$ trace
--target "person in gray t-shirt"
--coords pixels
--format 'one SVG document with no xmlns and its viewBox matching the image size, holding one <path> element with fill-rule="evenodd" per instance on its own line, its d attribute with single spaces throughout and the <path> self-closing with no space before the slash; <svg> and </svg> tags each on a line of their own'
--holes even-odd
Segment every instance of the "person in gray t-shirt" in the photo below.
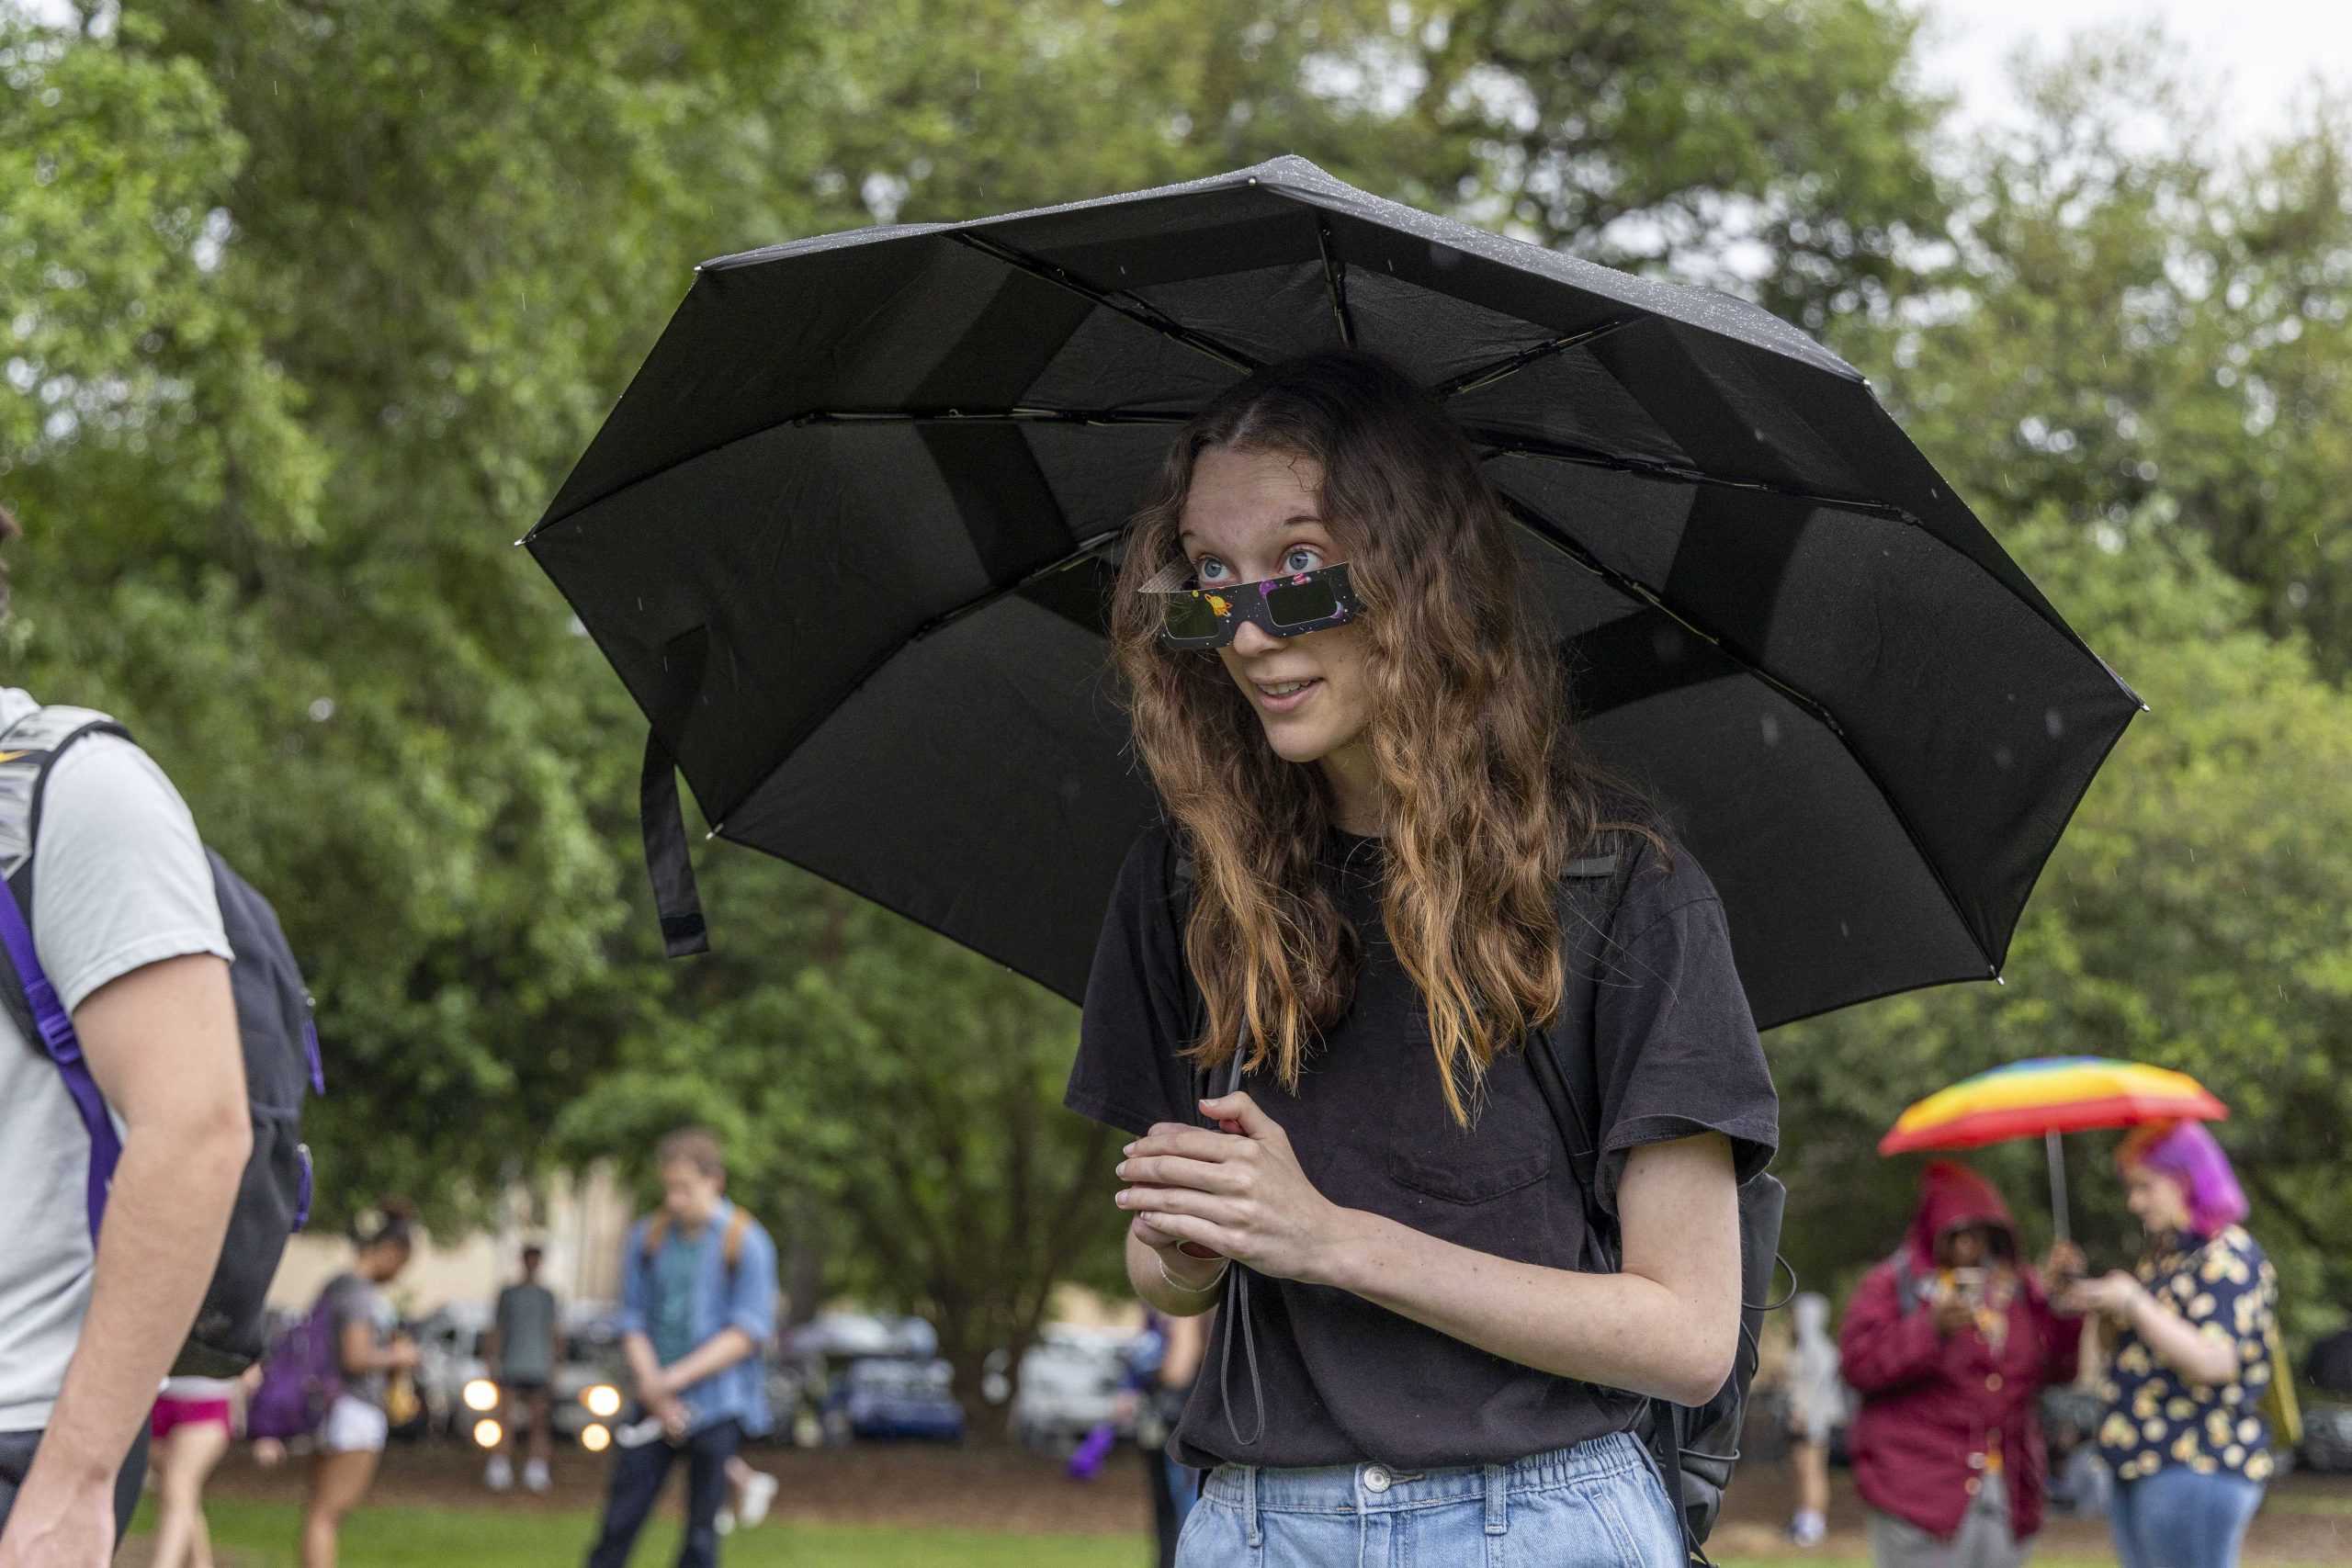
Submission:
<svg viewBox="0 0 2352 1568">
<path fill-rule="evenodd" d="M 531 1492 L 545 1493 L 549 1487 L 551 1386 L 562 1350 L 559 1306 L 555 1294 L 538 1281 L 544 1249 L 533 1243 L 522 1251 L 522 1280 L 501 1292 L 496 1304 L 491 1341 L 484 1352 L 489 1375 L 504 1392 L 505 1420 L 502 1446 L 489 1460 L 485 1482 L 494 1491 L 506 1491 L 514 1483 L 513 1454 L 526 1426 L 530 1436 L 523 1482 Z"/>
<path fill-rule="evenodd" d="M 161 769 L 130 740 L 100 732 L 72 742 L 50 763 L 37 834 L 22 798 L 0 816 L 0 877 L 29 871 L 32 948 L 71 1020 L 85 1060 L 122 1134 L 122 1153 L 108 1196 L 103 1246 L 95 1245 L 87 1207 L 88 1134 L 59 1069 L 7 1010 L 0 1010 L 0 1568 L 49 1568 L 105 1562 L 141 1489 L 150 1408 L 212 1280 L 253 1137 L 225 938 L 209 868 L 190 812 Z M 25 691 L 0 687 L 0 748 L 41 708 Z M 0 507 L 0 543 L 17 536 L 15 520 Z"/>
</svg>

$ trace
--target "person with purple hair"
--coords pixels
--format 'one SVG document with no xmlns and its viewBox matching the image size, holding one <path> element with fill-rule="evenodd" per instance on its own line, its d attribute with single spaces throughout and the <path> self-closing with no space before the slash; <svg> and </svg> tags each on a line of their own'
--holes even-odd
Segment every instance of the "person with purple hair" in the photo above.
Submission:
<svg viewBox="0 0 2352 1568">
<path fill-rule="evenodd" d="M 2262 1404 L 2273 1371 L 2269 1348 L 2277 1306 L 2277 1278 L 2262 1249 L 2241 1225 L 2249 1207 L 2224 1153 L 2202 1123 L 2157 1123 L 2133 1131 L 2118 1150 L 2131 1209 L 2147 1231 L 2148 1247 L 2135 1272 L 2116 1271 L 2074 1287 L 2069 1305 L 2106 1314 L 2113 1337 L 2110 1369 L 2100 1393 L 2109 1406 L 2097 1440 L 2116 1482 L 2109 1524 L 2124 1568 L 2232 1568 L 2274 1466 Z"/>
</svg>

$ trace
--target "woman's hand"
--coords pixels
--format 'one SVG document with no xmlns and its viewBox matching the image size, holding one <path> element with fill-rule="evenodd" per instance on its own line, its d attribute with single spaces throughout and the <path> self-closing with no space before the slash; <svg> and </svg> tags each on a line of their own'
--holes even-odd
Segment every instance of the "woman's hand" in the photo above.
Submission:
<svg viewBox="0 0 2352 1568">
<path fill-rule="evenodd" d="M 2066 1310 L 2075 1313 L 2099 1312 L 2119 1319 L 2128 1319 L 2146 1292 L 2139 1280 L 2127 1271 L 2116 1270 L 2099 1278 L 2077 1281 L 2066 1293 L 2064 1300 Z"/>
<path fill-rule="evenodd" d="M 2081 1248 L 2070 1241 L 2056 1241 L 2052 1245 L 2041 1267 L 2041 1274 L 2046 1284 L 2054 1288 L 2065 1288 L 2083 1279 L 2087 1273 L 2087 1260 Z"/>
<path fill-rule="evenodd" d="M 1272 1277 L 1318 1283 L 1347 1213 L 1323 1197 L 1304 1175 L 1284 1132 L 1243 1092 L 1201 1102 L 1204 1112 L 1234 1131 L 1217 1132 L 1170 1123 L 1156 1124 L 1144 1139 L 1128 1145 L 1115 1173 L 1130 1185 L 1116 1196 L 1120 1207 L 1136 1214 L 1136 1235 L 1154 1247 L 1190 1241 Z"/>
</svg>

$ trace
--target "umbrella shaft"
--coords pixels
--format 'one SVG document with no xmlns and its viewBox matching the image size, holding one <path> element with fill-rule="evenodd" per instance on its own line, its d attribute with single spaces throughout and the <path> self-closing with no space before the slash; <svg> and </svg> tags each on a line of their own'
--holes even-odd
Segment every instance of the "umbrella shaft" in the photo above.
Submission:
<svg viewBox="0 0 2352 1568">
<path fill-rule="evenodd" d="M 2054 1216 L 2056 1240 L 2071 1241 L 2065 1168 L 2061 1135 L 2052 1130 L 2045 1134 L 2051 1190 Z"/>
</svg>

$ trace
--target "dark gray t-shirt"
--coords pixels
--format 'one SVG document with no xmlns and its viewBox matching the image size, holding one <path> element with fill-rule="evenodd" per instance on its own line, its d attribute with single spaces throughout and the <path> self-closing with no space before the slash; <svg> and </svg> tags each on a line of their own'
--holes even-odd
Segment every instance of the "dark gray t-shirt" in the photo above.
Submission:
<svg viewBox="0 0 2352 1568">
<path fill-rule="evenodd" d="M 1353 1003 L 1310 1055 L 1296 1095 L 1257 1077 L 1244 1086 L 1287 1134 L 1306 1173 L 1326 1198 L 1484 1253 L 1554 1268 L 1577 1268 L 1585 1240 L 1584 1205 L 1555 1122 L 1521 1051 L 1496 1059 L 1474 1127 L 1458 1128 L 1444 1104 L 1420 996 L 1386 943 L 1378 911 L 1383 855 L 1378 840 L 1336 837 L 1326 858 L 1342 908 L 1364 941 Z M 1251 1276 L 1248 1305 L 1263 1393 L 1263 1438 L 1245 1445 L 1258 1416 L 1238 1335 L 1228 1371 L 1220 1328 L 1170 1446 L 1182 1462 L 1308 1466 L 1378 1461 L 1408 1469 L 1505 1462 L 1627 1427 L 1641 1401 L 1508 1361 L 1336 1289 Z M 1609 931 L 1611 972 L 1600 978 L 1574 964 L 1555 1039 L 1566 1071 L 1593 1059 L 1600 1087 L 1602 1202 L 1611 1208 L 1626 1154 L 1636 1146 L 1714 1130 L 1730 1136 L 1742 1179 L 1765 1167 L 1777 1142 L 1777 1102 L 1713 886 L 1687 852 L 1664 860 L 1642 845 Z M 1065 1102 L 1086 1116 L 1139 1134 L 1155 1122 L 1198 1122 L 1196 1072 L 1179 1054 L 1188 1043 L 1196 1002 L 1169 891 L 1173 848 L 1157 829 L 1136 843 L 1121 872 L 1090 979 L 1080 1048 Z"/>
<path fill-rule="evenodd" d="M 544 1286 L 519 1282 L 504 1289 L 498 1298 L 495 1313 L 501 1379 L 508 1382 L 547 1382 L 553 1374 L 558 1310 L 554 1294 Z"/>
<path fill-rule="evenodd" d="M 347 1325 L 356 1323 L 368 1325 L 374 1348 L 381 1349 L 390 1343 L 399 1321 L 390 1302 L 377 1286 L 355 1273 L 345 1273 L 332 1280 L 324 1289 L 337 1346 L 342 1344 Z M 345 1372 L 343 1392 L 379 1409 L 385 1408 L 389 1373 L 379 1369 L 358 1374 Z"/>
</svg>

